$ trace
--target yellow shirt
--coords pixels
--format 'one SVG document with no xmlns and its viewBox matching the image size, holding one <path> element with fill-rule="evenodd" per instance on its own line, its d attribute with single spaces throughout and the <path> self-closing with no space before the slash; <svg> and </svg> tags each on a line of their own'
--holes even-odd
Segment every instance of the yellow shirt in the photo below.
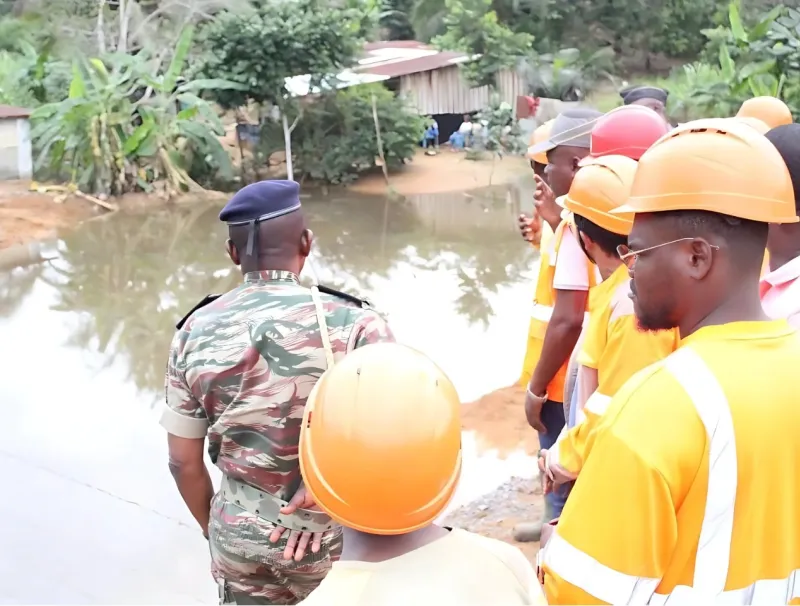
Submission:
<svg viewBox="0 0 800 606">
<path fill-rule="evenodd" d="M 585 446 L 590 432 L 594 430 L 613 396 L 635 373 L 655 362 L 662 360 L 677 348 L 680 340 L 677 329 L 657 332 L 645 332 L 639 329 L 630 297 L 630 280 L 627 268 L 622 264 L 604 281 L 592 289 L 592 304 L 589 321 L 581 350 L 577 359 L 579 364 L 596 370 L 598 374 L 598 388 L 588 399 L 583 410 L 583 419 L 572 428 L 564 431 L 549 457 L 548 466 L 557 468 L 561 475 L 576 478 L 583 464 Z"/>
<path fill-rule="evenodd" d="M 617 394 L 590 440 L 585 466 L 543 555 L 546 594 L 550 603 L 763 604 L 800 603 L 800 392 L 797 375 L 800 364 L 800 337 L 784 320 L 765 322 L 740 322 L 702 328 L 682 342 L 680 348 L 664 360 L 638 372 Z"/>
<path fill-rule="evenodd" d="M 333 564 L 331 570 L 316 590 L 300 604 L 307 606 L 396 606 L 431 605 L 442 606 L 533 605 L 546 606 L 543 593 L 530 563 L 518 549 L 504 542 L 454 528 L 447 536 L 403 555 L 382 562 L 338 561 Z"/>
</svg>

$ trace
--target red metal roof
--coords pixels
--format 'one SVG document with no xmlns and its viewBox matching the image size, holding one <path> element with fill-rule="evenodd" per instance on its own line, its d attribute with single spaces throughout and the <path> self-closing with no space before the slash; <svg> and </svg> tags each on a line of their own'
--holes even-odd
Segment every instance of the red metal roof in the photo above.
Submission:
<svg viewBox="0 0 800 606">
<path fill-rule="evenodd" d="M 28 118 L 31 114 L 31 110 L 23 108 L 0 104 L 0 119 L 24 118 Z"/>
<path fill-rule="evenodd" d="M 445 51 L 440 51 L 417 41 L 394 41 L 392 42 L 373 42 L 365 45 L 365 54 L 354 71 L 358 72 L 384 76 L 391 78 L 444 68 L 463 62 L 468 57 L 464 53 Z"/>
<path fill-rule="evenodd" d="M 412 41 L 383 41 L 369 42 L 364 45 L 364 50 L 368 52 L 378 49 L 391 48 L 416 48 L 429 49 L 432 48 L 423 43 L 411 40 Z"/>
</svg>

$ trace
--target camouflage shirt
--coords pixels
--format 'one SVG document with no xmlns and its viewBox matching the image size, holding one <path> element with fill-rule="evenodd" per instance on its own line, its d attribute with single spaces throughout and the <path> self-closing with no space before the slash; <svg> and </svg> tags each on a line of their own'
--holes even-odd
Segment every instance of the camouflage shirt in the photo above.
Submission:
<svg viewBox="0 0 800 606">
<path fill-rule="evenodd" d="M 298 454 L 300 429 L 305 403 L 313 387 L 327 366 L 314 304 L 309 289 L 301 286 L 296 275 L 285 271 L 248 272 L 243 284 L 193 313 L 173 338 L 166 377 L 166 407 L 161 424 L 172 434 L 189 438 L 208 437 L 210 459 L 226 474 L 288 501 L 301 483 Z M 233 556 L 257 560 L 267 565 L 274 559 L 274 551 L 286 542 L 268 544 L 273 525 L 244 511 L 217 495 L 212 506 L 212 554 L 216 546 Z M 385 320 L 372 310 L 348 300 L 320 292 L 335 361 L 359 346 L 394 340 Z M 218 572 L 223 565 L 214 558 Z"/>
</svg>

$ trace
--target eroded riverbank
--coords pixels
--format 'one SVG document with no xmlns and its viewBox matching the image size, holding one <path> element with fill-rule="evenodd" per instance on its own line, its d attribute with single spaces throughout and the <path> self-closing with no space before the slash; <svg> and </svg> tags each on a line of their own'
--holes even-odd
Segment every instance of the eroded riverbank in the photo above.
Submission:
<svg viewBox="0 0 800 606">
<path fill-rule="evenodd" d="M 345 195 L 349 192 L 365 196 L 384 196 L 388 193 L 404 196 L 453 192 L 512 183 L 529 170 L 523 157 L 510 157 L 500 160 L 468 161 L 463 153 L 442 152 L 436 156 L 427 156 L 420 151 L 411 163 L 401 171 L 391 175 L 389 186 L 380 171 L 366 175 L 347 189 L 338 190 L 334 195 Z M 84 198 L 36 191 L 31 191 L 30 181 L 0 181 L 0 250 L 54 237 L 60 232 L 74 228 L 87 219 L 103 216 L 109 212 Z M 153 211 L 187 202 L 196 203 L 196 197 L 188 196 L 167 203 L 157 197 L 137 192 L 110 201 L 125 212 L 142 212 Z M 229 194 L 210 191 L 202 195 L 206 199 L 226 199 Z"/>
</svg>

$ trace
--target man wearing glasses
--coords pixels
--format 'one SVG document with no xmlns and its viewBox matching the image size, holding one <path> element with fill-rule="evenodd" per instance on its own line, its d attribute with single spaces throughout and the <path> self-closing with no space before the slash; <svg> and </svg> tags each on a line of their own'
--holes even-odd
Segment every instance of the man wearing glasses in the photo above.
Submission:
<svg viewBox="0 0 800 606">
<path fill-rule="evenodd" d="M 641 157 L 628 203 L 613 213 L 635 212 L 634 223 L 622 256 L 631 266 L 631 295 L 637 320 L 647 330 L 679 329 L 682 342 L 673 354 L 635 375 L 616 393 L 592 438 L 581 474 L 542 558 L 548 603 L 678 604 L 689 603 L 793 603 L 800 599 L 800 525 L 800 478 L 796 469 L 800 456 L 797 367 L 800 362 L 800 335 L 784 320 L 771 320 L 764 311 L 758 294 L 762 257 L 770 224 L 798 223 L 791 177 L 778 151 L 762 134 L 735 120 L 689 122 L 658 142 Z"/>
</svg>

